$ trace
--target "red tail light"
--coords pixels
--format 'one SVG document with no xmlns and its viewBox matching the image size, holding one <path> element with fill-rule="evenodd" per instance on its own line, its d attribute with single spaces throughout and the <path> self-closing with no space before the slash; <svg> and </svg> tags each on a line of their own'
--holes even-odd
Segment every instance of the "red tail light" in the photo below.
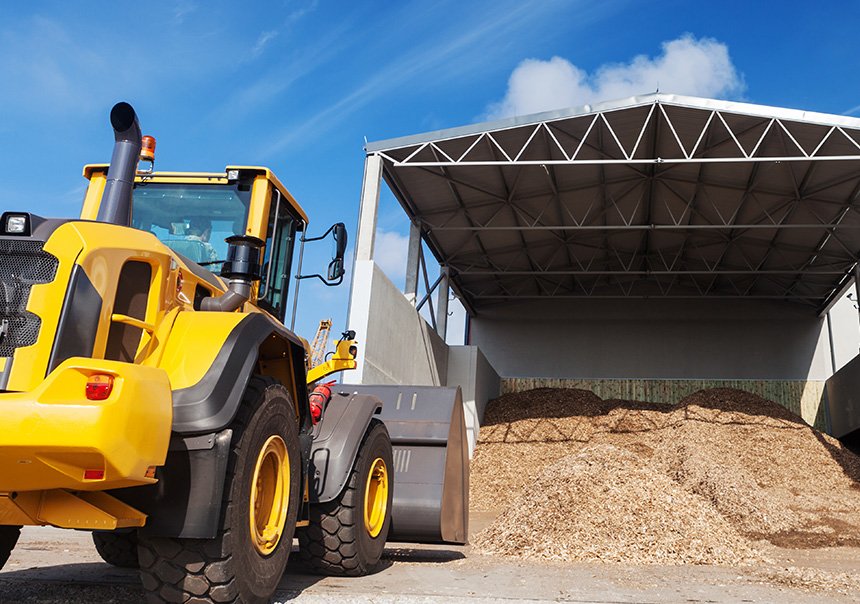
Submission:
<svg viewBox="0 0 860 604">
<path fill-rule="evenodd" d="M 86 469 L 84 472 L 84 480 L 103 480 L 105 475 L 104 469 Z"/>
<path fill-rule="evenodd" d="M 95 374 L 89 377 L 86 386 L 86 398 L 89 400 L 105 400 L 111 395 L 113 384 L 113 377 L 109 375 L 99 374 Z"/>
</svg>

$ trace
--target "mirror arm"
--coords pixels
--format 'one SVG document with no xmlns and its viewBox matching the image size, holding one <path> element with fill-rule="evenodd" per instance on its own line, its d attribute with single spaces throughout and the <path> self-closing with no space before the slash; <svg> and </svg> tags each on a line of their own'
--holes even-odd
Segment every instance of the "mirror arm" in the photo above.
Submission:
<svg viewBox="0 0 860 604">
<path fill-rule="evenodd" d="M 294 329 L 297 311 L 299 286 L 302 280 L 310 278 L 318 278 L 325 285 L 331 287 L 340 285 L 343 281 L 345 269 L 341 263 L 341 273 L 337 280 L 329 281 L 320 274 L 302 275 L 301 272 L 305 242 L 312 242 L 322 240 L 326 238 L 339 226 L 345 233 L 345 228 L 342 223 L 334 223 L 323 234 L 317 237 L 306 237 L 304 229 L 300 242 L 300 247 L 297 273 L 294 278 L 296 279 L 296 285 L 294 293 L 292 313 L 290 329 Z M 343 262 L 343 253 L 340 249 L 338 258 Z"/>
<path fill-rule="evenodd" d="M 318 274 L 312 274 L 310 275 L 296 275 L 294 279 L 300 280 L 312 278 L 316 278 L 323 282 L 327 286 L 336 286 L 341 284 L 343 280 L 343 274 L 335 281 L 329 281 L 325 279 L 322 275 Z"/>
<path fill-rule="evenodd" d="M 303 236 L 301 242 L 309 242 L 318 241 L 326 238 L 333 231 L 335 227 L 338 223 L 335 223 L 323 234 L 317 237 L 312 238 Z"/>
</svg>

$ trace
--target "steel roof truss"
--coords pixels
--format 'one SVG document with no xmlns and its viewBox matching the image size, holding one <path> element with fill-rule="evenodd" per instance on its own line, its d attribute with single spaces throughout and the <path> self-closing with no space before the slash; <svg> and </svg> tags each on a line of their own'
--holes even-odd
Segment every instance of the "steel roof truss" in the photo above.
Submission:
<svg viewBox="0 0 860 604">
<path fill-rule="evenodd" d="M 700 297 L 768 299 L 788 299 L 818 305 L 834 296 L 832 277 L 840 277 L 835 288 L 844 286 L 859 258 L 860 174 L 854 169 L 844 170 L 831 162 L 860 161 L 860 127 L 844 120 L 805 122 L 805 116 L 784 110 L 745 112 L 721 103 L 677 105 L 657 99 L 650 103 L 558 117 L 546 115 L 526 125 L 514 122 L 504 129 L 477 131 L 444 139 L 416 141 L 385 154 L 386 178 L 397 185 L 396 196 L 421 226 L 430 249 L 451 267 L 451 282 L 466 300 L 563 297 L 678 298 Z M 419 183 L 425 193 L 435 191 L 438 205 L 442 186 L 448 189 L 453 206 L 420 211 L 396 173 L 408 184 Z M 454 167 L 496 166 L 472 175 Z M 814 236 L 789 234 L 799 230 L 818 230 Z M 411 181 L 410 171 L 419 171 L 423 178 Z M 749 173 L 730 164 L 748 164 Z"/>
</svg>

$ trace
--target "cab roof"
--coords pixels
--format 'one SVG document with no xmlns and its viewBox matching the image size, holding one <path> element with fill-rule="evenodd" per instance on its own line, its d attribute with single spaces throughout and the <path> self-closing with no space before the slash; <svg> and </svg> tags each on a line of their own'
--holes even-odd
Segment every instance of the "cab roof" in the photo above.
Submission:
<svg viewBox="0 0 860 604">
<path fill-rule="evenodd" d="M 225 184 L 229 182 L 227 175 L 229 171 L 236 170 L 246 173 L 250 172 L 267 176 L 267 180 L 278 190 L 305 223 L 309 222 L 308 216 L 286 187 L 270 169 L 262 166 L 232 166 L 225 166 L 224 172 L 155 172 L 143 174 L 139 173 L 136 177 L 136 181 L 140 181 L 145 176 L 149 182 L 165 182 L 198 184 L 205 182 L 220 184 Z M 106 172 L 110 164 L 86 164 L 83 169 L 83 176 L 89 180 L 94 174 Z"/>
</svg>

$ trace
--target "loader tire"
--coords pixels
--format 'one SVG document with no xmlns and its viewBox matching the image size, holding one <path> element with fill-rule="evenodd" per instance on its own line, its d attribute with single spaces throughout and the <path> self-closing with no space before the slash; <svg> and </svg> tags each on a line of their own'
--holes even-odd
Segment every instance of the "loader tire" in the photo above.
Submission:
<svg viewBox="0 0 860 604">
<path fill-rule="evenodd" d="M 156 538 L 139 535 L 139 553 L 141 580 L 149 603 L 177 602 L 262 604 L 269 602 L 284 572 L 291 549 L 300 501 L 300 459 L 297 420 L 290 395 L 284 387 L 270 378 L 254 376 L 249 382 L 242 404 L 231 426 L 233 433 L 223 496 L 220 527 L 215 539 Z"/>
<path fill-rule="evenodd" d="M 137 531 L 128 532 L 93 532 L 92 536 L 95 547 L 101 558 L 107 563 L 117 567 L 135 569 L 139 568 L 137 547 L 138 547 Z"/>
<path fill-rule="evenodd" d="M 0 526 L 0 568 L 1 570 L 8 560 L 19 538 L 21 527 L 19 526 Z"/>
<path fill-rule="evenodd" d="M 346 485 L 336 500 L 310 506 L 310 525 L 298 531 L 301 558 L 312 571 L 323 575 L 360 576 L 374 572 L 378 566 L 388 534 L 391 519 L 392 493 L 391 473 L 393 469 L 391 442 L 387 429 L 381 421 L 373 419 L 360 446 Z"/>
</svg>

